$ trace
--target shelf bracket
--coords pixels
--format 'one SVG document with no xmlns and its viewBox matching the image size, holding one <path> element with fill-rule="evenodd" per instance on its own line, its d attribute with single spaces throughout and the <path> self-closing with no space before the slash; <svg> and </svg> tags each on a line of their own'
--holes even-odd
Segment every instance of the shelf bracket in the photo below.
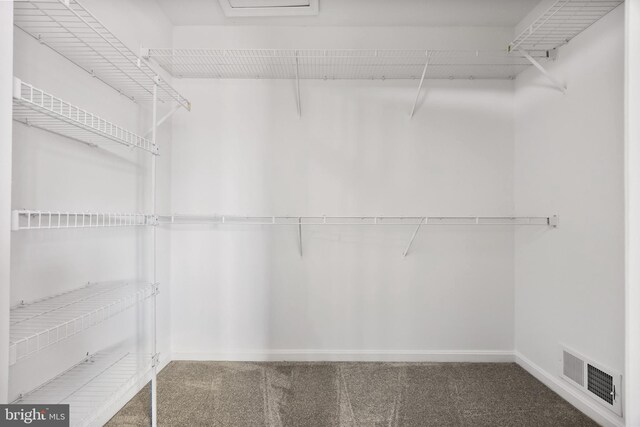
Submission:
<svg viewBox="0 0 640 427">
<path fill-rule="evenodd" d="M 181 103 L 176 105 L 156 123 L 155 126 L 157 128 L 167 120 L 182 107 Z M 145 134 L 145 138 L 148 138 L 153 132 L 153 128 L 152 126 Z"/>
<path fill-rule="evenodd" d="M 303 255 L 302 236 L 302 218 L 298 218 L 298 246 L 300 257 L 304 256 Z"/>
<path fill-rule="evenodd" d="M 298 118 L 302 117 L 301 116 L 301 104 L 300 93 L 299 72 L 299 66 L 298 53 L 297 50 L 295 54 L 296 70 L 296 80 L 297 112 Z"/>
<path fill-rule="evenodd" d="M 414 115 L 420 95 L 423 84 L 426 74 L 429 63 L 429 52 L 425 51 L 426 60 L 423 71 L 421 77 L 417 92 L 413 105 L 410 115 L 411 119 Z"/>
<path fill-rule="evenodd" d="M 534 58 L 525 51 L 519 48 L 518 52 L 525 58 L 541 72 L 553 85 L 555 87 L 559 90 L 564 94 L 566 94 L 567 89 L 565 84 L 562 83 L 558 80 L 547 70 Z"/>
<path fill-rule="evenodd" d="M 423 217 L 420 222 L 417 226 L 405 250 L 403 253 L 403 257 L 406 257 L 409 252 L 416 237 L 422 225 L 426 222 L 427 218 Z"/>
<path fill-rule="evenodd" d="M 557 228 L 559 225 L 559 219 L 558 215 L 554 215 L 548 218 L 548 225 L 553 228 Z"/>
<path fill-rule="evenodd" d="M 159 365 L 160 361 L 160 355 L 159 353 L 155 353 L 152 357 L 151 359 L 152 367 L 156 367 Z"/>
</svg>

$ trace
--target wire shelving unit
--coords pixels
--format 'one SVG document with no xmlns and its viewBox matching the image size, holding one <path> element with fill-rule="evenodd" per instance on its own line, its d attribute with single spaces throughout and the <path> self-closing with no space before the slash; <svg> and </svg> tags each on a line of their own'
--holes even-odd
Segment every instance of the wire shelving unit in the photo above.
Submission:
<svg viewBox="0 0 640 427">
<path fill-rule="evenodd" d="M 92 284 L 67 292 L 45 298 L 29 303 L 21 304 L 11 309 L 10 320 L 10 366 L 54 344 L 70 337 L 104 321 L 152 296 L 156 289 L 152 284 L 116 281 Z"/>
<path fill-rule="evenodd" d="M 122 227 L 155 225 L 157 222 L 157 216 L 140 213 L 114 213 L 80 212 L 42 211 L 34 210 L 14 210 L 12 213 L 12 231 L 44 229 L 87 228 Z"/>
<path fill-rule="evenodd" d="M 14 77 L 13 116 L 14 120 L 92 145 L 96 146 L 106 142 L 115 142 L 128 147 L 141 149 L 158 155 L 158 147 L 149 140 L 112 123 L 98 116 L 20 80 Z"/>
<path fill-rule="evenodd" d="M 133 285 L 94 295 L 88 290 L 76 291 L 90 293 L 85 300 L 76 293 L 56 295 L 34 303 L 30 308 L 51 304 L 52 310 L 11 325 L 13 362 L 111 316 L 143 299 L 150 298 L 153 319 L 150 334 L 152 338 L 151 353 L 143 355 L 99 353 L 19 399 L 16 403 L 46 402 L 71 404 L 71 425 L 90 425 L 104 415 L 124 392 L 140 378 L 142 366 L 151 378 L 151 425 L 157 426 L 157 407 L 156 377 L 159 361 L 156 330 L 158 284 L 157 279 L 156 234 L 157 216 L 138 213 L 63 212 L 28 210 L 15 210 L 13 214 L 13 230 L 141 226 L 153 226 L 149 235 L 152 258 L 149 268 L 150 285 Z M 180 108 L 191 109 L 191 103 L 157 73 L 148 62 L 130 49 L 77 0 L 16 0 L 13 5 L 15 26 L 73 63 L 94 77 L 134 102 L 150 101 L 152 125 L 149 138 L 139 136 L 44 91 L 17 80 L 14 91 L 14 119 L 93 145 L 105 142 L 114 142 L 157 154 L 157 127 Z M 152 155 L 150 172 L 150 204 L 152 213 L 156 208 L 156 156 Z M 158 121 L 158 102 L 170 104 L 170 112 Z M 27 307 L 15 307 L 16 314 Z M 92 290 L 98 290 L 101 286 L 91 286 Z"/>
<path fill-rule="evenodd" d="M 81 427 L 93 425 L 101 414 L 148 374 L 151 367 L 149 363 L 150 359 L 149 355 L 114 350 L 109 352 L 100 352 L 88 357 L 83 361 L 37 388 L 14 401 L 15 404 L 40 404 L 44 402 L 52 404 L 70 404 L 70 426 Z"/>
<path fill-rule="evenodd" d="M 265 49 L 233 50 L 189 49 L 148 49 L 148 57 L 156 62 L 174 77 L 229 79 L 420 79 L 428 61 L 425 79 L 511 79 L 531 64 L 526 59 L 511 55 L 507 51 L 465 50 L 381 50 L 361 49 L 339 50 L 311 50 L 307 49 L 291 50 Z"/>
<path fill-rule="evenodd" d="M 557 0 L 529 26 L 516 37 L 509 45 L 509 51 L 523 50 L 528 51 L 540 50 L 547 51 L 552 50 L 566 43 L 625 1 L 623 0 Z"/>
<path fill-rule="evenodd" d="M 142 60 L 111 32 L 91 13 L 76 0 L 15 0 L 14 5 L 14 22 L 17 27 L 63 56 L 89 73 L 132 100 L 154 100 L 154 86 L 159 88 L 157 100 L 167 102 L 175 102 L 190 111 L 190 102 L 164 80 L 159 77 L 149 64 Z"/>
</svg>

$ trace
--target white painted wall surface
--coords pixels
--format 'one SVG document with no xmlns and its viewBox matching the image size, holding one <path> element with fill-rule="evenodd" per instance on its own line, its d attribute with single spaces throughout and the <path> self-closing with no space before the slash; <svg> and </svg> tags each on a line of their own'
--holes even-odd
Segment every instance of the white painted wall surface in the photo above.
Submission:
<svg viewBox="0 0 640 427">
<path fill-rule="evenodd" d="M 291 81 L 181 80 L 176 84 L 193 103 L 193 112 L 173 121 L 172 180 L 173 212 L 269 215 L 509 215 L 513 209 L 513 101 L 511 81 L 427 81 L 424 101 L 411 122 L 408 118 L 418 81 L 301 82 L 302 118 L 296 119 L 295 86 Z M 513 348 L 513 231 L 508 228 L 423 228 L 407 258 L 401 255 L 414 229 L 410 228 L 360 228 L 304 227 L 303 234 L 304 258 L 298 257 L 296 228 L 218 228 L 173 226 L 172 243 L 172 284 L 181 291 L 172 294 L 172 344 L 176 358 L 377 359 L 506 359 Z M 508 39 L 505 29 L 468 29 L 332 29 L 176 27 L 174 46 L 229 47 L 395 47 L 413 43 L 413 47 L 435 46 L 447 39 L 460 47 L 465 34 L 475 34 L 478 46 Z M 396 31 L 394 43 L 384 37 Z M 412 36 L 424 35 L 419 44 Z"/>
<path fill-rule="evenodd" d="M 625 115 L 626 143 L 626 233 L 626 292 L 625 296 L 626 308 L 626 375 L 625 388 L 627 402 L 640 402 L 640 237 L 640 119 L 640 49 L 640 1 L 627 1 L 626 6 L 626 109 Z M 628 404 L 626 415 L 627 426 L 632 427 L 640 426 L 640 405 Z"/>
<path fill-rule="evenodd" d="M 143 152 L 133 151 L 115 144 L 99 150 L 14 121 L 13 168 L 13 191 L 12 208 L 73 211 L 132 212 L 150 212 L 150 154 Z M 85 283 L 109 280 L 150 280 L 150 229 L 133 229 L 104 229 L 49 230 L 14 232 L 11 251 L 11 305 L 80 287 Z M 15 75 L 23 80 L 135 132 L 144 134 L 151 125 L 150 103 L 134 104 L 51 50 L 15 28 Z M 116 343 L 133 339 L 138 341 L 132 350 L 150 352 L 150 304 L 133 309 L 10 368 L 9 400 L 15 399 L 18 393 L 27 391 L 65 369 L 81 361 L 85 352 L 94 352 Z M 127 0 L 110 1 L 86 0 L 82 4 L 135 51 L 141 45 L 171 45 L 171 25 L 153 0 L 131 2 Z M 162 156 L 158 158 L 159 208 L 166 209 L 170 202 L 170 165 L 169 148 L 171 129 L 166 125 L 157 134 Z M 169 274 L 169 237 L 161 231 L 158 245 L 164 248 L 159 257 L 160 281 L 167 286 Z M 159 316 L 159 350 L 167 354 L 169 316 Z M 165 285 L 159 298 L 160 310 L 168 313 L 169 290 Z M 159 116 L 169 108 L 162 106 Z"/>
<path fill-rule="evenodd" d="M 567 84 L 568 92 L 564 96 L 553 88 L 537 70 L 531 69 L 521 74 L 516 81 L 515 150 L 515 205 L 517 214 L 539 214 L 551 212 L 560 214 L 560 228 L 550 233 L 529 229 L 516 230 L 515 249 L 515 317 L 516 349 L 518 354 L 559 381 L 560 370 L 561 343 L 607 367 L 622 373 L 624 369 L 624 161 L 623 117 L 624 7 L 619 7 L 561 49 L 557 62 L 549 64 L 548 68 L 552 74 Z M 613 422 L 621 422 L 614 415 Z"/>
<path fill-rule="evenodd" d="M 12 125 L 11 113 L 12 109 L 11 98 L 13 90 L 13 63 L 11 59 L 13 55 L 13 2 L 0 2 L 0 58 L 9 58 L 9 60 L 4 59 L 0 64 L 0 301 L 3 301 L 0 305 L 0 404 L 7 403 L 8 389 L 8 371 L 9 355 L 8 351 L 9 333 L 9 306 L 6 302 L 10 299 L 10 249 L 11 173 Z"/>
</svg>

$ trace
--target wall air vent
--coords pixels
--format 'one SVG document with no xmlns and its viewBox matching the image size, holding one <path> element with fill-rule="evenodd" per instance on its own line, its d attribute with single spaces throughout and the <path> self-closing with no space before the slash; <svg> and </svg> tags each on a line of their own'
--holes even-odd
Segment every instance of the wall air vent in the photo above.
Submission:
<svg viewBox="0 0 640 427">
<path fill-rule="evenodd" d="M 254 17 L 277 16 L 299 16 L 318 15 L 318 0 L 218 0 L 224 12 L 227 17 Z"/>
<path fill-rule="evenodd" d="M 573 350 L 562 348 L 562 377 L 574 386 L 599 403 L 618 415 L 622 416 L 621 395 L 620 397 L 622 376 L 614 371 L 603 367 L 594 362 L 589 360 Z"/>
<path fill-rule="evenodd" d="M 584 361 L 563 349 L 563 375 L 567 378 L 573 381 L 578 385 L 584 388 Z"/>
<path fill-rule="evenodd" d="M 612 405 L 617 391 L 613 381 L 613 376 L 608 374 L 589 364 L 587 366 L 588 370 L 587 379 L 587 389 L 601 399 L 610 405 Z"/>
</svg>

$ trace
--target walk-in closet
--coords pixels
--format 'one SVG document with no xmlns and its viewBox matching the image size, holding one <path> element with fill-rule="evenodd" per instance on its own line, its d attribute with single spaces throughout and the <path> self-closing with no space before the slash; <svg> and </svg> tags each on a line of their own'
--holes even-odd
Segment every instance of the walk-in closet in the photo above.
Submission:
<svg viewBox="0 0 640 427">
<path fill-rule="evenodd" d="M 640 119 L 640 15 L 639 0 L 0 0 L 0 425 L 353 427 L 376 426 L 640 426 Z"/>
</svg>

